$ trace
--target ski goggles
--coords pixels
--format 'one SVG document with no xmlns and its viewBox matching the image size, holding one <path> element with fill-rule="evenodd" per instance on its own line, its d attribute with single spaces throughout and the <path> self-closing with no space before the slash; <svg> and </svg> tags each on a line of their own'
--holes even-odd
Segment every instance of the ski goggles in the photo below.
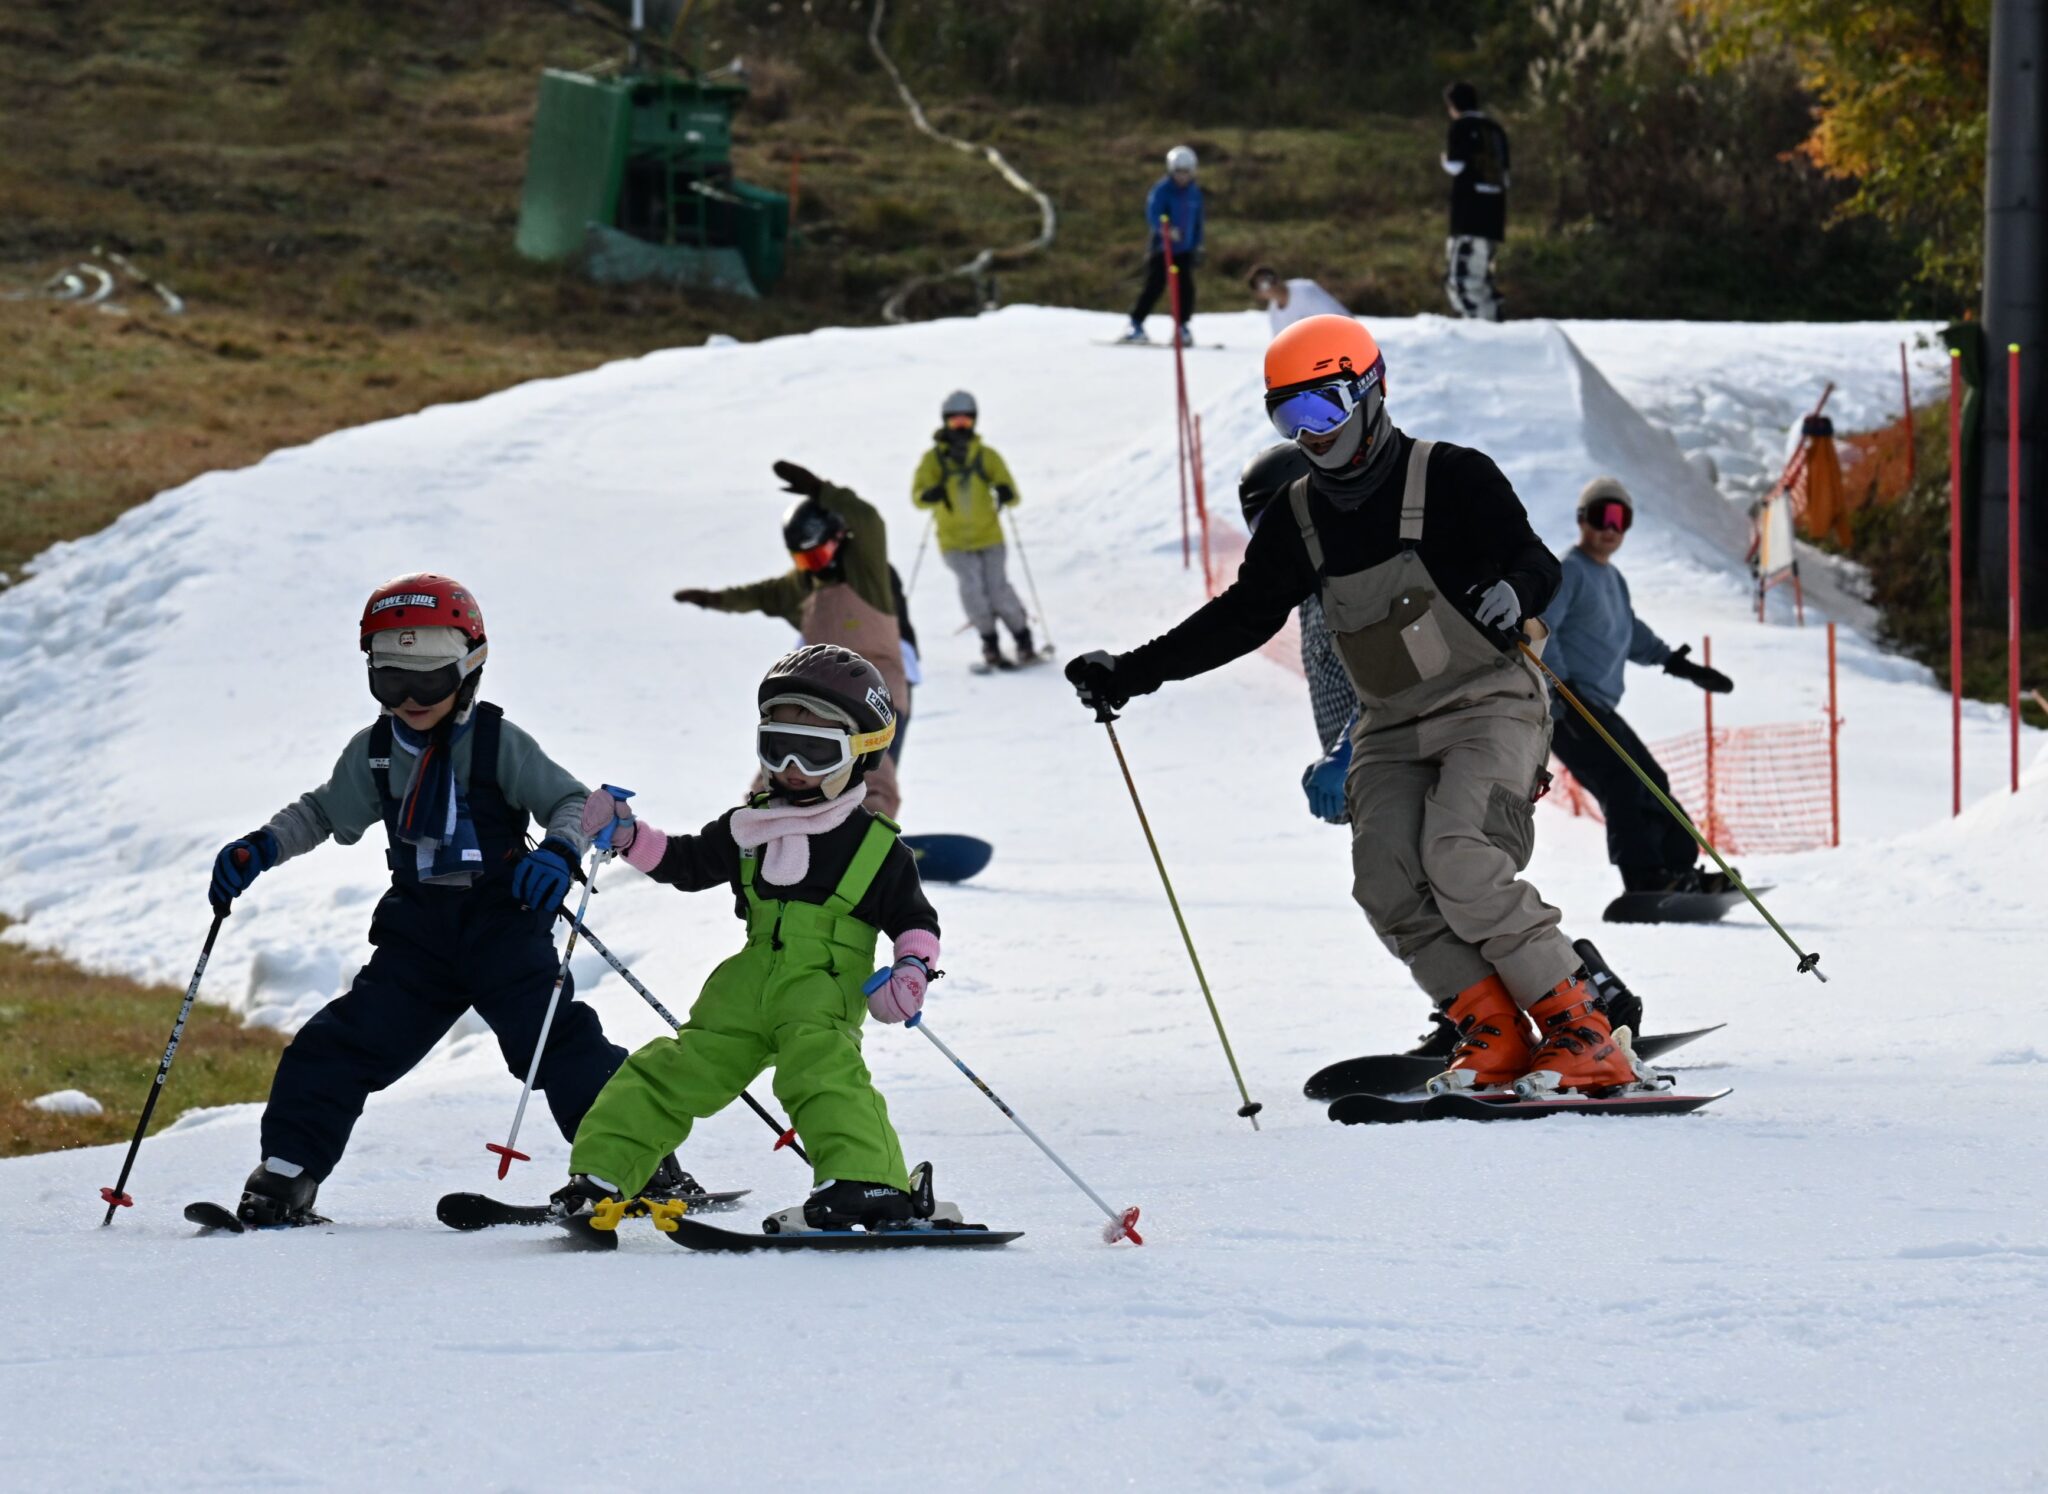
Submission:
<svg viewBox="0 0 2048 1494">
<path fill-rule="evenodd" d="M 885 749 L 895 737 L 894 721 L 878 732 L 858 733 L 836 726 L 814 726 L 768 721 L 761 722 L 757 729 L 757 756 L 764 769 L 771 774 L 793 769 L 810 777 L 825 779 L 851 767 L 856 758 Z"/>
<path fill-rule="evenodd" d="M 1287 439 L 1331 434 L 1363 406 L 1369 419 L 1374 415 L 1381 397 L 1377 365 L 1364 379 L 1348 377 L 1313 386 L 1269 394 L 1266 398 L 1267 416 L 1276 430 Z"/>
<path fill-rule="evenodd" d="M 944 417 L 945 426 L 949 429 L 956 430 L 971 430 L 976 422 L 976 418 L 973 414 L 957 413 Z"/>
<path fill-rule="evenodd" d="M 1614 500 L 1602 500 L 1586 507 L 1581 513 L 1581 520 L 1596 530 L 1627 532 L 1632 523 L 1632 512 L 1628 505 Z"/>
<path fill-rule="evenodd" d="M 792 564 L 799 571 L 816 573 L 828 569 L 836 558 L 840 543 L 835 537 L 809 549 L 792 552 Z"/>
<path fill-rule="evenodd" d="M 455 694 L 468 674 L 467 659 L 425 670 L 391 666 L 370 665 L 368 672 L 370 692 L 380 705 L 393 710 L 408 701 L 421 705 L 432 705 Z"/>
</svg>

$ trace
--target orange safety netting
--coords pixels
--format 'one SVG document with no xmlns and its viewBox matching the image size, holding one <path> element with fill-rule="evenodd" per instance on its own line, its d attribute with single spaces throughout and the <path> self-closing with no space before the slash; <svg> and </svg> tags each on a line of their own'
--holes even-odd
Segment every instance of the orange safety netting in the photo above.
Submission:
<svg viewBox="0 0 2048 1494">
<path fill-rule="evenodd" d="M 1670 779 L 1672 796 L 1723 854 L 1775 854 L 1823 848 L 1835 843 L 1833 770 L 1829 726 L 1824 722 L 1792 722 L 1714 729 L 1711 765 L 1704 728 L 1648 744 Z M 1600 809 L 1590 793 L 1553 759 L 1554 784 L 1548 799 L 1573 813 L 1601 820 Z"/>
</svg>

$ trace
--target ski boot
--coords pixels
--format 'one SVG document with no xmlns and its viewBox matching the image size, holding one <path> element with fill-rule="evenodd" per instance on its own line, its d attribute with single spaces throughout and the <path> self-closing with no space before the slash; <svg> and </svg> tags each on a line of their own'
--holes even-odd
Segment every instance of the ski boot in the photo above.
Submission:
<svg viewBox="0 0 2048 1494">
<path fill-rule="evenodd" d="M 302 1170 L 292 1175 L 272 1170 L 268 1158 L 248 1176 L 235 1216 L 248 1228 L 271 1228 L 330 1223 L 312 1209 L 319 1183 Z"/>
<path fill-rule="evenodd" d="M 1422 1035 L 1415 1046 L 1405 1052 L 1405 1056 L 1447 1060 L 1452 1056 L 1458 1041 L 1458 1029 L 1442 1008 L 1431 1012 L 1432 1029 Z"/>
<path fill-rule="evenodd" d="M 1643 1002 L 1607 965 L 1591 940 L 1574 940 L 1573 948 L 1585 962 L 1586 976 L 1590 981 L 1601 1009 L 1607 1015 L 1611 1029 L 1627 1028 L 1632 1036 L 1642 1033 Z"/>
<path fill-rule="evenodd" d="M 1445 1011 L 1448 1019 L 1455 1028 L 1458 1040 L 1445 1071 L 1426 1082 L 1428 1093 L 1439 1094 L 1495 1088 L 1508 1084 L 1529 1071 L 1533 1035 L 1528 1018 L 1519 1008 L 1497 973 L 1457 994 Z"/>
<path fill-rule="evenodd" d="M 1669 1085 L 1672 1081 L 1645 1068 L 1631 1050 L 1629 1028 L 1612 1026 L 1582 972 L 1562 982 L 1529 1010 L 1543 1034 L 1542 1044 L 1526 1062 L 1525 1071 L 1513 1081 L 1514 1092 L 1523 1099 L 1541 1099 L 1568 1091 L 1592 1094 L 1639 1086 Z"/>
<path fill-rule="evenodd" d="M 1141 344 L 1149 343 L 1149 337 L 1141 323 L 1133 318 L 1126 332 L 1118 340 L 1125 343 Z"/>
<path fill-rule="evenodd" d="M 980 635 L 982 644 L 984 665 L 991 670 L 1010 670 L 1016 666 L 1002 654 L 998 635 L 992 631 Z"/>
<path fill-rule="evenodd" d="M 1016 654 L 1016 663 L 1021 666 L 1037 662 L 1039 658 L 1030 629 L 1027 627 L 1013 630 Z"/>
</svg>

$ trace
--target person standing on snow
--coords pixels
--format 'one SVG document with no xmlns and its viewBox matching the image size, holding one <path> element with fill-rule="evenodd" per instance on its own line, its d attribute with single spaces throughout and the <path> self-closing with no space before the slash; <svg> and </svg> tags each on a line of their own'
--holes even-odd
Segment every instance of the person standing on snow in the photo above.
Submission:
<svg viewBox="0 0 2048 1494">
<path fill-rule="evenodd" d="M 1137 343 L 1150 341 L 1143 324 L 1167 287 L 1166 244 L 1170 243 L 1179 281 L 1178 336 L 1183 346 L 1192 345 L 1190 325 L 1196 302 L 1195 271 L 1201 259 L 1205 223 L 1203 193 L 1196 181 L 1197 159 L 1193 149 L 1181 144 L 1171 149 L 1166 156 L 1167 173 L 1152 188 L 1145 203 L 1149 242 L 1144 284 L 1130 314 L 1130 326 L 1122 340 Z"/>
<path fill-rule="evenodd" d="M 1318 596 L 1361 705 L 1345 789 L 1353 832 L 1354 894 L 1386 947 L 1403 963 L 1460 1034 L 1442 1082 L 1453 1088 L 1490 1087 L 1541 1074 L 1536 1084 L 1572 1089 L 1633 1083 L 1638 1068 L 1599 1007 L 1581 958 L 1558 928 L 1560 916 L 1521 875 L 1533 848 L 1533 802 L 1544 783 L 1551 722 L 1543 679 L 1515 645 L 1522 627 L 1547 604 L 1558 583 L 1559 563 L 1538 540 L 1512 487 L 1491 459 L 1476 450 L 1413 438 L 1393 427 L 1383 399 L 1385 363 L 1370 332 L 1355 319 L 1323 315 L 1295 324 L 1275 339 L 1265 354 L 1266 411 L 1277 430 L 1300 445 L 1315 470 L 1287 488 L 1287 513 L 1259 526 L 1233 585 L 1163 636 L 1120 656 L 1097 650 L 1070 661 L 1066 673 L 1086 706 L 1114 710 L 1168 681 L 1194 677 L 1260 647 L 1305 597 Z"/>
<path fill-rule="evenodd" d="M 1014 664 L 1002 654 L 996 625 L 999 618 L 1014 636 L 1019 664 L 1037 660 L 1027 612 L 1006 575 L 1006 550 L 999 512 L 1019 502 L 1015 482 L 1002 456 L 977 435 L 978 408 L 972 395 L 965 390 L 952 392 L 942 404 L 942 423 L 912 478 L 913 503 L 933 512 L 941 556 L 956 578 L 964 612 L 981 641 L 984 661 L 991 669 L 1010 669 Z"/>
<path fill-rule="evenodd" d="M 1246 280 L 1252 295 L 1267 308 L 1272 335 L 1276 336 L 1288 326 L 1309 316 L 1326 314 L 1349 315 L 1348 310 L 1316 281 L 1308 278 L 1281 279 L 1272 267 L 1263 264 L 1253 268 Z"/>
<path fill-rule="evenodd" d="M 568 1183 L 552 1197 L 561 1218 L 615 1218 L 698 1120 L 718 1113 L 771 1064 L 775 1091 L 814 1166 L 814 1189 L 802 1207 L 778 1217 L 787 1228 L 828 1229 L 897 1225 L 931 1213 L 928 1187 L 914 1187 L 888 1109 L 861 1056 L 862 1016 L 899 1024 L 919 1014 L 940 955 L 939 925 L 896 824 L 869 809 L 868 779 L 886 758 L 895 725 L 887 686 L 872 662 L 843 647 L 808 645 L 777 661 L 758 687 L 757 752 L 768 787 L 691 835 L 667 835 L 603 791 L 590 796 L 580 818 L 585 835 L 614 824 L 612 844 L 634 868 L 683 892 L 728 886 L 747 932 L 744 948 L 714 969 L 680 1029 L 637 1050 L 598 1096 L 575 1136 Z M 882 933 L 894 940 L 886 981 L 865 995 Z"/>
<path fill-rule="evenodd" d="M 1541 619 L 1549 632 L 1548 661 L 1561 681 L 1668 795 L 1669 777 L 1619 712 L 1626 663 L 1661 665 L 1665 672 L 1716 694 L 1733 690 L 1728 675 L 1688 660 L 1690 644 L 1673 651 L 1634 613 L 1628 585 L 1613 561 L 1633 520 L 1633 499 L 1619 480 L 1603 476 L 1586 485 L 1578 503 L 1579 544 L 1562 557 L 1562 581 Z M 1554 705 L 1554 753 L 1596 799 L 1606 823 L 1609 855 L 1628 892 L 1718 892 L 1734 890 L 1723 872 L 1700 873 L 1697 842 L 1560 695 Z"/>
<path fill-rule="evenodd" d="M 1449 84 L 1444 96 L 1451 122 L 1441 166 L 1452 178 L 1447 259 L 1446 290 L 1451 304 L 1461 317 L 1499 322 L 1502 318 L 1502 303 L 1494 282 L 1494 269 L 1505 234 L 1510 155 L 1506 131 L 1480 109 L 1477 91 L 1468 81 Z"/>
<path fill-rule="evenodd" d="M 729 612 L 763 612 L 796 627 L 805 643 L 845 647 L 869 660 L 888 684 L 894 720 L 909 717 L 910 690 L 895 588 L 888 556 L 886 522 L 874 507 L 849 490 L 826 482 L 793 462 L 776 461 L 772 470 L 799 499 L 784 513 L 783 536 L 793 568 L 782 576 L 717 590 L 686 588 L 674 592 L 676 602 Z M 895 759 L 885 755 L 867 775 L 869 797 L 876 811 L 893 818 L 901 807 Z M 765 785 L 757 775 L 756 790 Z"/>
<path fill-rule="evenodd" d="M 252 1227 L 313 1223 L 316 1191 L 338 1163 L 368 1097 L 408 1073 L 472 1006 L 494 1030 L 509 1072 L 525 1078 L 561 964 L 551 936 L 555 915 L 590 843 L 579 822 L 588 791 L 494 705 L 477 699 L 488 644 L 477 599 L 450 577 L 422 572 L 389 581 L 370 594 L 357 631 L 380 716 L 348 741 L 329 779 L 217 853 L 209 898 L 223 915 L 259 875 L 329 840 L 348 846 L 381 820 L 387 832 L 391 885 L 376 905 L 368 936 L 376 950 L 348 987 L 301 1028 L 280 1058 L 260 1127 L 261 1161 L 246 1182 L 236 1215 Z M 589 1106 L 624 1058 L 566 976 L 535 1080 L 564 1136 L 572 1137 Z M 524 849 L 530 817 L 543 827 L 539 847 Z M 696 1189 L 681 1173 L 670 1174 L 668 1191 Z"/>
</svg>

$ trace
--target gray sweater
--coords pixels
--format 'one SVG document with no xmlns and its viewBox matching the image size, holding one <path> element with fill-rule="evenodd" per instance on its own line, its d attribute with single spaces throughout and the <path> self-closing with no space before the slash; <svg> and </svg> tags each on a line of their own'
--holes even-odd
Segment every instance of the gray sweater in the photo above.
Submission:
<svg viewBox="0 0 2048 1494">
<path fill-rule="evenodd" d="M 368 828 L 382 824 L 382 803 L 370 764 L 367 742 L 372 728 L 367 727 L 349 739 L 327 783 L 303 795 L 273 816 L 267 827 L 277 839 L 279 862 L 301 855 L 330 838 L 343 845 L 354 844 Z M 506 799 L 541 823 L 543 836 L 555 835 L 584 852 L 588 844 L 580 829 L 581 809 L 590 791 L 546 755 L 525 731 L 505 719 L 501 727 L 497 782 Z M 402 797 L 409 783 L 414 758 L 394 749 L 386 776 L 392 795 Z M 458 738 L 453 748 L 456 780 L 466 793 L 470 779 L 474 732 Z"/>
<path fill-rule="evenodd" d="M 1625 662 L 1661 666 L 1672 650 L 1634 614 L 1629 589 L 1620 571 L 1611 563 L 1602 564 L 1575 547 L 1561 557 L 1562 581 L 1541 618 L 1552 636 L 1545 649 L 1545 661 L 1584 703 L 1610 711 L 1617 709 L 1623 693 Z"/>
</svg>

